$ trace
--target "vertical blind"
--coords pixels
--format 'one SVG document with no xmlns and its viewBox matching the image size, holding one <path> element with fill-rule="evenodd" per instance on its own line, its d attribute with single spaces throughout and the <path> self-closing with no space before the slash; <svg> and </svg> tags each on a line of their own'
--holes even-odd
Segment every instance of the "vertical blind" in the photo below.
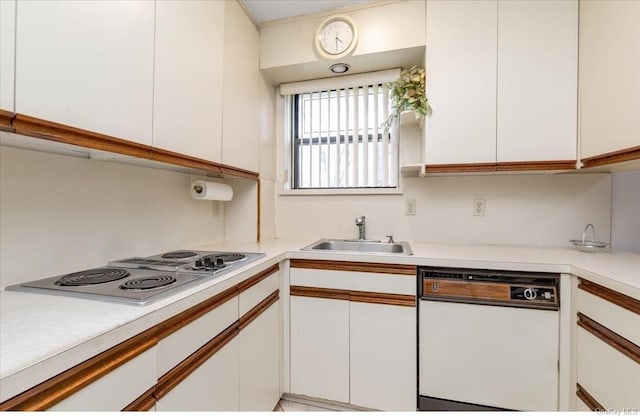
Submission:
<svg viewBox="0 0 640 416">
<path fill-rule="evenodd" d="M 293 180 L 293 189 L 397 187 L 398 177 L 398 150 L 396 128 L 387 132 L 381 127 L 389 114 L 389 92 L 381 82 L 370 85 L 356 86 L 295 94 L 291 95 L 291 133 Z"/>
</svg>

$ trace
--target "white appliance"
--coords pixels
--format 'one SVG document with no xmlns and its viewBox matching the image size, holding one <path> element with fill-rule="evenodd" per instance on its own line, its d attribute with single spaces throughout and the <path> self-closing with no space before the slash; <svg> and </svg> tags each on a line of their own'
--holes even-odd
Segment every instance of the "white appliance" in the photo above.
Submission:
<svg viewBox="0 0 640 416">
<path fill-rule="evenodd" d="M 419 391 L 418 404 L 420 410 L 489 410 L 558 411 L 559 311 L 558 274 L 419 267 L 418 271 L 419 291 Z"/>
</svg>

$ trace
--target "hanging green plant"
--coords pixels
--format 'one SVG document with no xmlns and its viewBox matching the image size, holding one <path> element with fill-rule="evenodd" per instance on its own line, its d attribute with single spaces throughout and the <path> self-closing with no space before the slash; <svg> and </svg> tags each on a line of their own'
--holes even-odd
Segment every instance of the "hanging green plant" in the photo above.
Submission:
<svg viewBox="0 0 640 416">
<path fill-rule="evenodd" d="M 402 111 L 409 110 L 413 110 L 417 119 L 431 114 L 432 110 L 428 102 L 425 91 L 425 68 L 414 66 L 410 68 L 402 70 L 400 76 L 396 81 L 384 84 L 384 86 L 390 90 L 390 95 L 392 102 L 392 109 L 388 118 L 382 125 L 386 135 L 390 128 L 399 118 Z"/>
</svg>

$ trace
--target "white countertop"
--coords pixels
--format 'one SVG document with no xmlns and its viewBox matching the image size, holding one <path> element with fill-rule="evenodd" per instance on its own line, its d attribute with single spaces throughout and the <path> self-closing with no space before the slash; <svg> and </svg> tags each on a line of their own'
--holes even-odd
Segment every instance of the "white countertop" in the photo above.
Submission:
<svg viewBox="0 0 640 416">
<path fill-rule="evenodd" d="M 572 273 L 640 300 L 640 254 L 616 252 L 582 253 L 570 247 L 544 247 L 481 245 L 411 244 L 414 256 L 303 252 L 299 250 L 313 241 L 271 240 L 260 243 L 215 243 L 187 249 L 264 252 L 266 256 L 231 273 L 192 287 L 164 300 L 142 307 L 68 297 L 6 291 L 0 291 L 0 402 L 5 400 L 133 336 L 276 263 L 288 258 L 323 259 L 421 265 Z"/>
</svg>

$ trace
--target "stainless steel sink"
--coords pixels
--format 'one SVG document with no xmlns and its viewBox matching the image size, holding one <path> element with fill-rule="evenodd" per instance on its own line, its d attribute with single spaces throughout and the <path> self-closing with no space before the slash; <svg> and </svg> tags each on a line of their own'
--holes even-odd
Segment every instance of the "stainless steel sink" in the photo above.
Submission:
<svg viewBox="0 0 640 416">
<path fill-rule="evenodd" d="M 307 246 L 301 249 L 303 251 L 320 251 L 343 252 L 360 253 L 379 254 L 402 255 L 413 255 L 412 250 L 408 242 L 400 242 L 386 243 L 378 241 L 364 240 L 350 240 L 328 239 L 322 239 Z"/>
</svg>

